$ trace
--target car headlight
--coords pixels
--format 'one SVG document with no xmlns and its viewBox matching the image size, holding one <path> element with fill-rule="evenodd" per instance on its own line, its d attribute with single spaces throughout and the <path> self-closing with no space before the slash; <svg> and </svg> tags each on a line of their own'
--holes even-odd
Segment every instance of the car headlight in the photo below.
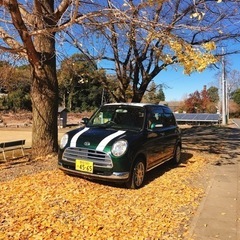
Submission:
<svg viewBox="0 0 240 240">
<path fill-rule="evenodd" d="M 111 151 L 113 155 L 117 157 L 121 156 L 126 152 L 128 145 L 127 141 L 125 140 L 120 140 L 116 142 L 115 142 L 112 147 L 112 150 Z"/>
<path fill-rule="evenodd" d="M 69 136 L 67 135 L 69 134 L 64 134 L 62 138 L 61 139 L 60 144 L 60 148 L 63 149 L 66 145 L 68 141 Z"/>
</svg>

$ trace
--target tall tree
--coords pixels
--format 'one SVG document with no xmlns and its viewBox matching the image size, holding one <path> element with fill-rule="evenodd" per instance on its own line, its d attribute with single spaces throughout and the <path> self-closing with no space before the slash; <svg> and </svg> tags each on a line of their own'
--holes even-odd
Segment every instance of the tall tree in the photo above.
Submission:
<svg viewBox="0 0 240 240">
<path fill-rule="evenodd" d="M 1 5 L 8 14 L 9 21 L 16 31 L 13 33 L 14 30 L 7 32 L 1 27 L 1 33 L 2 39 L 6 45 L 1 47 L 1 49 L 11 51 L 27 57 L 28 60 L 32 67 L 32 83 L 31 92 L 33 115 L 33 126 L 32 130 L 33 134 L 32 139 L 32 151 L 33 157 L 47 155 L 48 153 L 57 152 L 58 143 L 57 142 L 57 120 L 58 98 L 58 86 L 56 74 L 55 35 L 55 31 L 46 31 L 47 28 L 52 29 L 56 26 L 60 16 L 55 13 L 53 0 L 34 1 L 32 6 L 28 9 L 29 5 L 22 5 L 15 0 L 5 1 L 1 1 Z M 45 34 L 40 34 L 41 32 L 45 32 Z M 15 34 L 18 34 L 18 38 Z"/>
<path fill-rule="evenodd" d="M 102 15 L 96 15 L 95 19 L 95 25 L 87 29 L 80 29 L 79 35 L 84 32 L 86 37 L 89 36 L 88 43 L 95 42 L 95 55 L 108 62 L 107 67 L 115 71 L 118 81 L 119 92 L 111 91 L 115 101 L 128 101 L 126 94 L 127 89 L 131 89 L 132 95 L 131 102 L 140 102 L 150 82 L 163 70 L 175 64 L 183 66 L 185 74 L 189 74 L 194 71 L 202 71 L 209 65 L 218 61 L 218 56 L 222 54 L 222 47 L 227 46 L 228 40 L 233 42 L 239 39 L 240 31 L 239 22 L 240 16 L 239 12 L 240 6 L 240 1 L 205 1 L 201 0 L 187 1 L 164 1 L 160 0 L 152 1 L 132 1 L 134 0 L 122 1 L 109 0 L 100 2 L 100 4 L 109 8 L 113 12 L 102 11 Z M 232 45 L 225 53 L 228 54 L 237 51 Z M 75 42 L 76 37 L 70 35 Z M 105 87 L 109 86 L 107 81 Z M 83 45 L 79 46 L 81 50 Z"/>
<path fill-rule="evenodd" d="M 81 21 L 83 14 L 78 14 L 79 6 L 79 1 L 73 1 L 63 0 L 58 3 L 53 0 L 36 0 L 32 1 L 0 0 L 0 51 L 3 53 L 10 53 L 26 59 L 30 63 L 32 70 L 31 89 L 32 111 L 33 116 L 32 141 L 32 153 L 33 157 L 44 156 L 57 151 L 58 146 L 57 127 L 58 101 L 58 84 L 56 72 L 56 33 L 67 28 L 77 21 Z"/>
<path fill-rule="evenodd" d="M 30 88 L 31 84 L 30 77 L 31 74 L 29 65 L 16 66 L 12 65 L 14 66 L 11 66 L 9 71 L 6 71 L 6 74 L 7 78 L 3 80 L 3 85 L 5 90 L 8 94 L 8 96 L 6 97 L 4 106 L 12 110 L 21 110 L 19 109 L 31 110 Z M 0 71 L 5 71 L 3 70 L 5 69 L 0 66 Z"/>
<path fill-rule="evenodd" d="M 184 102 L 184 110 L 190 113 L 216 113 L 217 111 L 217 103 L 218 95 L 217 88 L 213 87 L 210 87 L 208 90 L 205 85 L 203 89 L 201 92 L 197 91 L 191 94 L 189 94 L 189 96 Z"/>
<path fill-rule="evenodd" d="M 156 96 L 159 100 L 160 101 L 165 101 L 165 96 L 162 85 L 161 84 L 156 94 Z"/>
<path fill-rule="evenodd" d="M 144 100 L 151 103 L 159 103 L 161 101 L 165 101 L 165 96 L 163 90 L 163 86 L 161 85 L 157 86 L 154 81 L 152 81 L 149 86 L 149 87 L 144 96 Z"/>
<path fill-rule="evenodd" d="M 186 112 L 191 113 L 195 113 L 202 112 L 202 104 L 201 93 L 200 95 L 199 91 L 195 91 L 194 93 L 188 95 L 190 96 L 185 100 L 184 104 L 185 106 L 184 108 Z"/>
<path fill-rule="evenodd" d="M 6 91 L 8 90 L 9 86 L 9 79 L 11 76 L 12 68 L 11 64 L 6 61 L 0 61 L 0 88 L 5 90 Z"/>
<path fill-rule="evenodd" d="M 202 91 L 201 92 L 201 112 L 205 113 L 206 111 L 207 113 L 207 108 L 210 103 L 210 101 L 208 93 L 206 86 L 205 84 L 204 87 Z"/>
<path fill-rule="evenodd" d="M 218 88 L 213 86 L 211 86 L 211 87 L 207 89 L 208 96 L 211 102 L 215 103 L 216 104 L 218 103 L 219 99 Z"/>
<path fill-rule="evenodd" d="M 232 98 L 233 98 L 234 102 L 240 105 L 240 88 L 238 88 L 238 89 L 234 91 Z"/>
<path fill-rule="evenodd" d="M 236 90 L 239 88 L 240 84 L 240 71 L 235 70 L 231 70 L 233 71 L 229 71 L 231 72 L 227 74 L 227 78 L 226 76 L 228 90 L 230 95 Z"/>
<path fill-rule="evenodd" d="M 228 39 L 238 39 L 240 30 L 239 25 L 239 1 L 205 1 L 201 0 L 189 1 L 167 1 L 163 0 L 151 1 L 116 0 L 76 1 L 63 0 L 59 2 L 52 0 L 19 1 L 15 0 L 0 0 L 0 51 L 14 54 L 27 59 L 32 68 L 31 91 L 33 114 L 33 126 L 32 149 L 33 156 L 44 156 L 57 150 L 58 145 L 57 134 L 58 84 L 56 70 L 56 55 L 57 51 L 56 44 L 59 36 L 60 42 L 64 46 L 65 41 L 70 41 L 84 53 L 89 50 L 102 59 L 108 60 L 115 65 L 114 69 L 119 83 L 118 95 L 112 95 L 116 101 L 126 101 L 126 90 L 131 89 L 133 102 L 139 102 L 150 83 L 156 75 L 168 66 L 178 63 L 184 67 L 186 74 L 195 70 L 201 71 L 216 60 L 212 55 L 215 46 L 220 47 Z M 98 43 L 97 47 L 89 47 L 89 43 L 96 40 Z M 79 28 L 72 25 L 79 23 Z M 103 81 L 107 89 L 107 83 Z"/>
<path fill-rule="evenodd" d="M 101 105 L 101 100 L 103 89 L 100 82 L 100 79 L 105 78 L 105 72 L 97 69 L 97 64 L 89 59 L 86 55 L 82 54 L 75 54 L 69 58 L 65 59 L 61 62 L 61 67 L 58 72 L 59 80 L 60 96 L 63 102 L 63 105 L 67 107 L 69 111 L 78 109 L 83 110 L 90 110 L 90 109 Z"/>
</svg>

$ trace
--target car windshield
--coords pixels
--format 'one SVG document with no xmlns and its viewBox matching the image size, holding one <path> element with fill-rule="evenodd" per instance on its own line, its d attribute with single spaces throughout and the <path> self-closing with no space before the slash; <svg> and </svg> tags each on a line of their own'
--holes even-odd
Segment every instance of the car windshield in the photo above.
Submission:
<svg viewBox="0 0 240 240">
<path fill-rule="evenodd" d="M 96 127 L 101 127 L 110 128 L 108 127 L 119 129 L 140 130 L 143 128 L 144 116 L 144 109 L 140 107 L 121 105 L 115 106 L 111 106 L 107 105 L 109 106 L 104 106 L 101 108 L 92 116 L 87 125 L 89 127 L 95 126 Z"/>
</svg>

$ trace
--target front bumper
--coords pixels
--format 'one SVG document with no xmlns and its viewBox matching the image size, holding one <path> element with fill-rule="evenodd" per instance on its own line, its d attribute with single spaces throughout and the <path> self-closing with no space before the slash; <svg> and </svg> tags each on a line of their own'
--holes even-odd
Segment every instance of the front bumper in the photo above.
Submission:
<svg viewBox="0 0 240 240">
<path fill-rule="evenodd" d="M 58 165 L 58 167 L 59 169 L 69 174 L 79 176 L 86 178 L 99 180 L 103 180 L 115 182 L 126 182 L 129 178 L 129 172 L 112 172 L 111 175 L 106 175 L 98 174 L 83 172 L 71 169 L 65 167 L 64 168 L 60 162 Z"/>
</svg>

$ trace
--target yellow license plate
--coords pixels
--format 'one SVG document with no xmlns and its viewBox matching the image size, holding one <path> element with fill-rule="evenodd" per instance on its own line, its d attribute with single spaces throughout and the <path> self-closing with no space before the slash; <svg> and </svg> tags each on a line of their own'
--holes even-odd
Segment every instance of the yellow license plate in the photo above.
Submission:
<svg viewBox="0 0 240 240">
<path fill-rule="evenodd" d="M 93 162 L 86 161 L 77 159 L 75 165 L 75 169 L 81 171 L 86 172 L 93 173 Z"/>
</svg>

